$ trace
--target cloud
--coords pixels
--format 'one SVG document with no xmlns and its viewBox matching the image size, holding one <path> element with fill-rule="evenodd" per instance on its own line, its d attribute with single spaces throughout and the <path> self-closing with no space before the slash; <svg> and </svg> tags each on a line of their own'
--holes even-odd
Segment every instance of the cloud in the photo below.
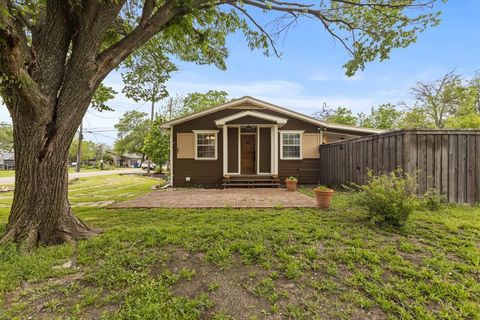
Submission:
<svg viewBox="0 0 480 320">
<path fill-rule="evenodd" d="M 184 94 L 197 91 L 204 92 L 211 90 L 223 90 L 229 93 L 230 97 L 239 97 L 248 95 L 252 96 L 276 94 L 291 95 L 297 95 L 301 93 L 303 89 L 302 85 L 289 81 L 280 80 L 260 81 L 244 82 L 222 83 L 213 83 L 172 80 L 167 82 L 167 90 L 172 94 Z"/>
<path fill-rule="evenodd" d="M 259 98 L 278 105 L 309 115 L 313 114 L 314 112 L 319 111 L 325 102 L 329 107 L 336 108 L 340 106 L 351 108 L 354 113 L 368 111 L 370 107 L 378 103 L 376 99 L 367 97 L 343 96 L 319 96 L 300 95 L 300 96 L 287 97 L 275 96 L 263 96 Z"/>
<path fill-rule="evenodd" d="M 310 74 L 307 78 L 308 80 L 313 81 L 318 81 L 323 82 L 321 81 L 330 82 L 344 82 L 364 80 L 364 76 L 363 75 L 358 73 L 355 75 L 351 77 L 349 77 L 342 73 L 334 72 L 321 72 L 317 71 Z"/>
</svg>

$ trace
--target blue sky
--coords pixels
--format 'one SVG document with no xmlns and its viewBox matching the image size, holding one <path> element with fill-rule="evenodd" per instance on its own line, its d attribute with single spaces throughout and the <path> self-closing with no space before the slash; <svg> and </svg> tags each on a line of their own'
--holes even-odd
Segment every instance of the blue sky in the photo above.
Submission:
<svg viewBox="0 0 480 320">
<path fill-rule="evenodd" d="M 387 102 L 396 103 L 402 101 L 411 102 L 410 88 L 418 81 L 431 81 L 456 68 L 457 72 L 465 77 L 472 77 L 475 71 L 480 69 L 480 0 L 451 0 L 446 4 L 439 3 L 437 7 L 442 11 L 442 22 L 438 27 L 432 28 L 419 35 L 418 42 L 405 49 L 395 49 L 388 61 L 368 63 L 363 72 L 359 72 L 352 78 L 346 78 L 342 66 L 348 59 L 347 52 L 324 31 L 320 23 L 305 19 L 290 31 L 280 49 L 283 53 L 281 59 L 274 57 L 265 57 L 261 51 L 250 51 L 241 35 L 233 35 L 227 40 L 230 51 L 226 71 L 221 71 L 212 66 L 199 66 L 192 63 L 180 63 L 180 70 L 174 74 L 167 84 L 167 88 L 172 95 L 198 91 L 203 92 L 212 89 L 227 91 L 232 98 L 250 95 L 309 115 L 320 109 L 324 101 L 331 107 L 346 106 L 356 112 L 369 112 L 372 106 Z M 90 110 L 86 115 L 84 125 L 87 128 L 111 129 L 123 112 L 134 109 L 149 112 L 149 103 L 136 103 L 119 94 L 110 104 L 115 108 L 115 112 L 98 113 Z M 117 133 L 111 131 L 102 131 L 94 136 L 88 133 L 86 138 L 112 144 Z M 122 85 L 120 74 L 114 71 L 105 81 L 106 85 L 112 86 L 120 93 Z M 10 121 L 6 108 L 2 106 L 0 110 L 0 121 Z"/>
</svg>

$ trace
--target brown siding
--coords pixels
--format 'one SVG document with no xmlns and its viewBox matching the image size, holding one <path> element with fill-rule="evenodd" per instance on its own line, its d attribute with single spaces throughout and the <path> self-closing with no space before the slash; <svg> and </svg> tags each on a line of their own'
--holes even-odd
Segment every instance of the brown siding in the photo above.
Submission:
<svg viewBox="0 0 480 320">
<path fill-rule="evenodd" d="M 173 178 L 174 186 L 187 186 L 208 185 L 212 186 L 221 185 L 223 174 L 223 163 L 222 159 L 223 149 L 223 133 L 220 129 L 217 135 L 217 148 L 218 155 L 217 160 L 205 160 L 183 159 L 177 159 L 175 151 L 174 153 L 173 166 L 174 177 Z M 174 150 L 176 150 L 176 136 L 179 131 L 175 125 L 174 130 Z M 204 127 L 204 129 L 209 129 L 213 130 L 217 128 L 208 127 Z M 185 177 L 190 177 L 190 182 L 186 182 Z M 201 130 L 197 128 L 193 128 L 189 131 L 196 130 Z"/>
<path fill-rule="evenodd" d="M 319 159 L 288 160 L 279 160 L 279 177 L 282 183 L 286 177 L 292 176 L 297 177 L 299 184 L 318 184 L 320 171 L 319 170 Z"/>
<path fill-rule="evenodd" d="M 259 171 L 264 173 L 267 172 L 271 172 L 271 168 L 270 170 L 271 164 L 271 128 L 260 128 L 260 143 L 259 147 L 260 155 Z"/>
<path fill-rule="evenodd" d="M 235 173 L 239 171 L 238 164 L 238 149 L 239 151 L 238 144 L 238 128 L 228 128 L 228 172 L 233 173 Z"/>
<path fill-rule="evenodd" d="M 262 119 L 252 116 L 248 115 L 250 116 L 247 116 L 227 122 L 227 124 L 272 124 L 275 122 L 263 119 Z"/>
</svg>

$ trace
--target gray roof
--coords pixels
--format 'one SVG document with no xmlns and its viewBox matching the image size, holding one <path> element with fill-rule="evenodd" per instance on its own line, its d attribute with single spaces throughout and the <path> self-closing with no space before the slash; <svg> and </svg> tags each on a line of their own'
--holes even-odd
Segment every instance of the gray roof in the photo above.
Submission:
<svg viewBox="0 0 480 320">
<path fill-rule="evenodd" d="M 1 153 L 0 156 L 3 160 L 12 160 L 13 162 L 14 158 L 15 160 L 14 153 Z"/>
</svg>

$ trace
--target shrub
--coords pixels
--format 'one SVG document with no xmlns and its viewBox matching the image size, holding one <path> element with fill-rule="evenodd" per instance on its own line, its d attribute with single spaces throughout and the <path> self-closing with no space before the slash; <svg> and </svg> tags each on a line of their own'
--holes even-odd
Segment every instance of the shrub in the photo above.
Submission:
<svg viewBox="0 0 480 320">
<path fill-rule="evenodd" d="M 439 191 L 433 188 L 429 188 L 424 194 L 421 199 L 421 207 L 428 210 L 434 211 L 438 211 L 442 206 L 442 205 L 445 201 L 445 196 L 441 195 Z"/>
<path fill-rule="evenodd" d="M 333 190 L 325 186 L 321 185 L 317 186 L 315 189 L 314 187 L 314 191 L 333 191 Z"/>
<path fill-rule="evenodd" d="M 357 204 L 367 208 L 370 220 L 374 224 L 384 224 L 395 227 L 402 227 L 406 222 L 409 216 L 419 204 L 415 192 L 417 186 L 414 177 L 398 169 L 393 172 L 380 175 L 374 176 L 372 171 L 369 171 L 367 184 L 359 187 L 360 191 L 356 199 Z"/>
</svg>

